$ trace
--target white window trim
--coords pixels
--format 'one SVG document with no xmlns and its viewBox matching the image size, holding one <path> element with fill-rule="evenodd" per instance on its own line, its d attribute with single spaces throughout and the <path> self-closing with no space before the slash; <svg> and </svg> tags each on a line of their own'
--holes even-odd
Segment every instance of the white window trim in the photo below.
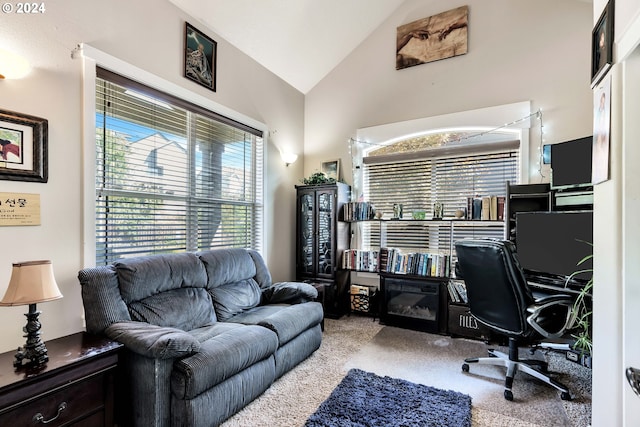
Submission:
<svg viewBox="0 0 640 427">
<path fill-rule="evenodd" d="M 157 89 L 254 128 L 263 132 L 263 159 L 264 163 L 263 172 L 262 200 L 264 200 L 267 186 L 266 176 L 267 164 L 267 137 L 269 131 L 266 125 L 209 99 L 110 55 L 87 44 L 80 44 L 72 53 L 73 59 L 82 59 L 83 135 L 83 227 L 83 240 L 82 245 L 83 261 L 83 267 L 91 267 L 96 265 L 95 247 L 96 243 L 95 230 L 95 162 L 95 103 L 96 67 L 99 66 L 128 78 Z M 265 227 L 261 230 L 262 236 L 259 251 L 264 256 L 267 245 Z M 267 224 L 265 202 L 262 211 L 262 223 Z"/>
</svg>

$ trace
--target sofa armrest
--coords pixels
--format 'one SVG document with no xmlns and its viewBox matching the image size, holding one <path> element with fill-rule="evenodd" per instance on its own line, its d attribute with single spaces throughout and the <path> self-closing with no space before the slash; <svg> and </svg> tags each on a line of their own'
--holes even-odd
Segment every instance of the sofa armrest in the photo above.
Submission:
<svg viewBox="0 0 640 427">
<path fill-rule="evenodd" d="M 197 339 L 188 333 L 179 329 L 167 327 L 162 327 L 141 322 L 129 321 L 125 322 L 118 322 L 111 325 L 104 332 L 109 338 L 124 344 L 126 348 L 136 353 L 149 358 L 164 359 L 179 357 L 192 354 L 196 352 L 200 349 L 200 344 Z"/>
<path fill-rule="evenodd" d="M 301 282 L 278 282 L 267 288 L 262 291 L 262 304 L 267 304 L 286 303 L 293 304 L 313 301 L 317 298 L 318 294 L 317 290 L 312 285 Z"/>
</svg>

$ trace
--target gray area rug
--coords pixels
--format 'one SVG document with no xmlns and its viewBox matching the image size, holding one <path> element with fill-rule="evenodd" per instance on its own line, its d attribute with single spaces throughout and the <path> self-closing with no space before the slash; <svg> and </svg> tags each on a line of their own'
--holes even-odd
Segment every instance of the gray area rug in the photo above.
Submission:
<svg viewBox="0 0 640 427">
<path fill-rule="evenodd" d="M 382 377 L 357 369 L 351 369 L 329 397 L 307 421 L 304 427 L 371 427 L 375 426 L 396 427 L 422 427 L 426 426 L 455 427 L 469 427 L 471 423 L 471 398 L 467 395 L 453 391 L 440 389 L 386 376 Z"/>
<path fill-rule="evenodd" d="M 558 372 L 558 379 L 569 387 L 574 399 L 570 402 L 562 401 L 554 390 L 536 381 L 516 377 L 513 402 L 506 401 L 502 395 L 504 371 L 497 367 L 483 366 L 484 372 L 472 368 L 471 373 L 463 373 L 460 368 L 464 357 L 483 356 L 489 347 L 483 342 L 425 333 L 381 325 L 368 317 L 354 315 L 336 319 L 326 319 L 322 345 L 314 354 L 278 380 L 257 399 L 224 423 L 222 427 L 301 427 L 344 378 L 350 369 L 355 368 L 374 373 L 379 376 L 388 376 L 443 389 L 453 390 L 472 396 L 472 427 L 538 427 L 555 426 L 588 427 L 591 421 L 591 371 L 553 354 L 548 355 L 551 371 Z"/>
</svg>

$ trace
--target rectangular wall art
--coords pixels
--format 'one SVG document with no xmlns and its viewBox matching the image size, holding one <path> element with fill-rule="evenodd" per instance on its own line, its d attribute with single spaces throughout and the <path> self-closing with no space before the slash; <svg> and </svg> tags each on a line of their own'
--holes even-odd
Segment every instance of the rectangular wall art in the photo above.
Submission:
<svg viewBox="0 0 640 427">
<path fill-rule="evenodd" d="M 10 111 L 0 110 L 0 179 L 7 180 L 41 182 L 48 182 L 47 157 L 48 120 Z"/>
<path fill-rule="evenodd" d="M 216 68 L 217 42 L 207 36 L 187 22 L 185 27 L 184 54 L 184 76 L 215 92 L 216 90 Z"/>
<path fill-rule="evenodd" d="M 468 28 L 468 6 L 461 7 L 403 25 L 397 28 L 396 70 L 421 64 L 465 54 L 467 53 Z"/>
</svg>

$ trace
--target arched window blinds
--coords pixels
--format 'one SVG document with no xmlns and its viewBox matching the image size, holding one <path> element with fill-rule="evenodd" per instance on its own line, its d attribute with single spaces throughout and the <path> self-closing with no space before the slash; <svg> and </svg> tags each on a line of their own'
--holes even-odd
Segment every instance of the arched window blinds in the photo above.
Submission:
<svg viewBox="0 0 640 427">
<path fill-rule="evenodd" d="M 498 149 L 494 147 L 483 152 L 475 145 L 473 152 L 465 153 L 460 149 L 454 154 L 429 157 L 428 153 L 405 155 L 389 155 L 379 159 L 373 157 L 365 158 L 363 164 L 363 188 L 364 198 L 375 206 L 376 210 L 383 211 L 386 219 L 391 216 L 394 204 L 403 204 L 404 218 L 410 218 L 413 211 L 426 211 L 426 218 L 432 218 L 434 202 L 443 203 L 445 217 L 453 217 L 456 210 L 467 208 L 467 197 L 505 196 L 506 182 L 518 182 L 519 172 L 518 141 Z M 417 222 L 408 222 L 400 226 L 388 227 L 384 246 L 398 248 L 408 251 L 441 251 L 446 253 L 449 249 L 448 226 L 443 226 L 442 232 L 434 233 L 435 225 Z M 454 240 L 470 237 L 486 237 L 503 238 L 505 229 L 479 220 L 463 227 L 455 227 Z M 362 229 L 362 249 L 380 247 L 380 228 L 374 223 L 364 223 Z"/>
</svg>

